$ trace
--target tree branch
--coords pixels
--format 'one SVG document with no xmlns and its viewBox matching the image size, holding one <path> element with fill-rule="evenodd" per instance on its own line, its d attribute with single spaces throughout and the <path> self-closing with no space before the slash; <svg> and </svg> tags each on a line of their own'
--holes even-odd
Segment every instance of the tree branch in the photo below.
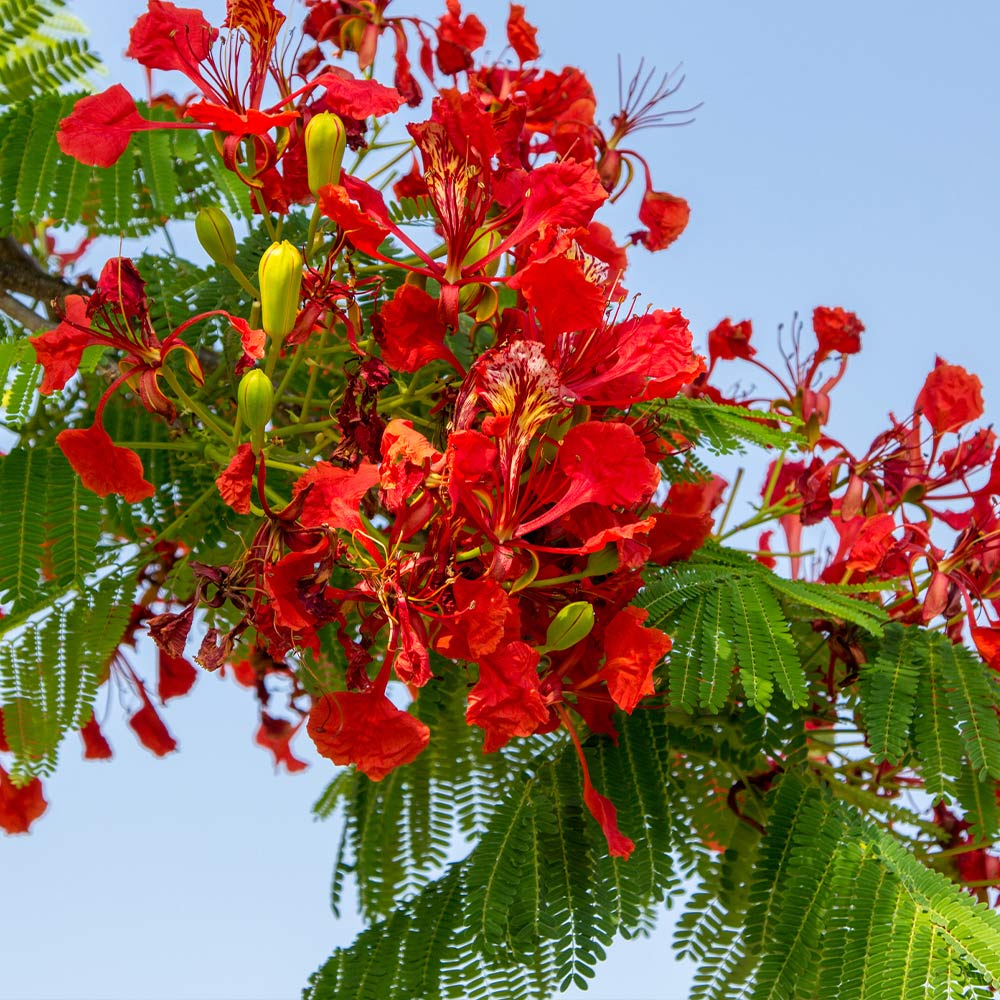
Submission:
<svg viewBox="0 0 1000 1000">
<path fill-rule="evenodd" d="M 9 236 L 0 239 L 0 291 L 25 294 L 39 301 L 50 302 L 62 299 L 74 290 L 72 285 L 59 278 L 44 271 L 30 254 L 26 253 L 16 240 Z"/>
<path fill-rule="evenodd" d="M 30 331 L 38 332 L 53 328 L 53 322 L 40 316 L 29 308 L 6 293 L 0 292 L 0 310 Z"/>
</svg>

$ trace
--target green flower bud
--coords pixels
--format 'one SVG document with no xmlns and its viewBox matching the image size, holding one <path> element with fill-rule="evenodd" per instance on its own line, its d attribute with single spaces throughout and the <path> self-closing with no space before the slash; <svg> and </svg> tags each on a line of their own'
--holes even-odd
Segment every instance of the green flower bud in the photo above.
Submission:
<svg viewBox="0 0 1000 1000">
<path fill-rule="evenodd" d="M 272 245 L 260 258 L 259 273 L 262 327 L 270 337 L 281 341 L 292 329 L 297 315 L 302 277 L 303 259 L 298 249 L 286 240 Z"/>
<path fill-rule="evenodd" d="M 304 140 L 307 160 L 308 178 L 308 185 L 313 195 L 318 195 L 319 190 L 323 185 L 339 183 L 342 162 L 346 146 L 346 129 L 340 117 L 330 112 L 323 112 L 311 118 L 304 131 Z"/>
<path fill-rule="evenodd" d="M 544 646 L 539 652 L 559 651 L 567 649 L 588 635 L 594 626 L 594 610 L 592 605 L 585 601 L 578 601 L 567 605 L 560 610 L 551 623 L 548 629 Z"/>
<path fill-rule="evenodd" d="M 265 428 L 272 415 L 274 396 L 274 390 L 271 381 L 262 370 L 254 368 L 244 374 L 239 384 L 237 396 L 239 417 L 251 432 L 251 440 L 254 452 L 259 452 L 263 446 Z"/>
<path fill-rule="evenodd" d="M 465 255 L 463 259 L 463 269 L 470 269 L 499 246 L 504 238 L 496 229 L 481 228 Z M 499 268 L 500 258 L 496 257 L 485 266 L 484 274 L 495 276 Z"/>
<path fill-rule="evenodd" d="M 196 216 L 195 223 L 196 235 L 202 247 L 214 262 L 227 267 L 236 263 L 236 243 L 233 228 L 228 218 L 218 207 L 208 206 L 200 209 Z"/>
</svg>

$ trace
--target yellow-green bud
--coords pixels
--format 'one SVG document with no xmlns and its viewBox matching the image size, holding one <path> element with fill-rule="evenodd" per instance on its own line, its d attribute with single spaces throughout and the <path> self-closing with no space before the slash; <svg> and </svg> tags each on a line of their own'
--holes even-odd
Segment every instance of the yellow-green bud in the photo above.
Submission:
<svg viewBox="0 0 1000 1000">
<path fill-rule="evenodd" d="M 208 206 L 200 209 L 196 216 L 195 223 L 196 235 L 202 247 L 214 262 L 226 266 L 234 265 L 236 259 L 236 243 L 233 228 L 228 218 L 218 207 Z"/>
<path fill-rule="evenodd" d="M 251 432 L 251 440 L 254 453 L 259 452 L 263 446 L 265 428 L 272 415 L 274 396 L 273 385 L 265 373 L 259 369 L 254 368 L 244 374 L 240 382 L 237 395 L 239 417 Z"/>
<path fill-rule="evenodd" d="M 547 652 L 565 650 L 588 635 L 594 626 L 594 608 L 589 602 L 579 600 L 563 607 L 555 617 L 548 628 L 544 648 L 540 651 Z"/>
<path fill-rule="evenodd" d="M 302 278 L 303 258 L 298 249 L 287 240 L 272 244 L 260 259 L 259 274 L 262 327 L 271 338 L 281 340 L 292 330 L 297 315 Z"/>
<path fill-rule="evenodd" d="M 463 269 L 470 269 L 499 246 L 504 238 L 497 230 L 481 228 L 465 255 L 463 259 Z M 500 257 L 496 257 L 486 265 L 484 273 L 494 277 L 499 269 Z"/>
<path fill-rule="evenodd" d="M 304 140 L 307 160 L 308 186 L 313 194 L 317 195 L 321 187 L 328 184 L 339 184 L 341 167 L 346 145 L 346 129 L 340 117 L 330 112 L 322 112 L 311 118 L 304 131 Z"/>
</svg>

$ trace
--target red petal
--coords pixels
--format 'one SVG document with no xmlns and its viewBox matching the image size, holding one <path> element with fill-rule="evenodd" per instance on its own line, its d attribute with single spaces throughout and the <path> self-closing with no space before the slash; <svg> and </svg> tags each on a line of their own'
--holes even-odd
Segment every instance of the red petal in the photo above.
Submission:
<svg viewBox="0 0 1000 1000">
<path fill-rule="evenodd" d="M 683 199 L 664 192 L 657 192 L 647 188 L 640 207 L 639 220 L 648 230 L 630 234 L 633 242 L 641 241 L 648 250 L 655 251 L 667 248 L 678 238 L 687 226 L 690 215 L 689 204 Z"/>
<path fill-rule="evenodd" d="M 117 312 L 130 319 L 145 316 L 148 312 L 148 305 L 145 292 L 145 282 L 139 274 L 132 261 L 128 258 L 116 257 L 107 261 L 101 271 L 96 288 L 88 302 L 88 315 L 92 316 L 102 307 L 109 305 Z"/>
<path fill-rule="evenodd" d="M 5 734 L 4 714 L 2 708 L 0 708 L 0 752 L 10 752 L 10 747 Z"/>
<path fill-rule="evenodd" d="M 127 503 L 133 503 L 151 497 L 155 491 L 154 485 L 143 478 L 143 466 L 140 457 L 130 449 L 116 446 L 101 425 L 96 423 L 89 428 L 64 430 L 57 435 L 56 442 L 86 487 L 102 497 L 112 493 L 121 495 Z"/>
<path fill-rule="evenodd" d="M 77 328 L 80 326 L 89 327 L 90 323 L 87 314 L 87 299 L 77 295 L 70 295 L 65 298 L 65 320 L 54 329 L 29 338 L 34 348 L 37 362 L 45 368 L 44 377 L 38 391 L 43 395 L 62 389 L 71 377 L 77 373 L 84 349 L 92 344 L 103 342 L 104 338 Z"/>
<path fill-rule="evenodd" d="M 317 545 L 302 551 L 288 553 L 277 562 L 267 567 L 265 573 L 265 583 L 272 602 L 276 625 L 296 631 L 311 631 L 320 623 L 307 603 L 317 590 L 315 583 L 317 562 L 326 556 L 329 550 L 329 544 L 325 536 Z"/>
<path fill-rule="evenodd" d="M 189 692 L 197 679 L 198 671 L 186 658 L 171 656 L 160 649 L 158 660 L 158 683 L 157 694 L 162 703 L 172 698 L 182 696 Z"/>
<path fill-rule="evenodd" d="M 606 201 L 608 196 L 594 167 L 590 164 L 565 160 L 557 163 L 545 164 L 530 172 L 513 178 L 504 193 L 504 203 L 523 206 L 522 216 L 511 237 L 516 243 L 534 234 L 544 225 L 567 228 L 588 225 L 597 209 Z"/>
<path fill-rule="evenodd" d="M 537 28 L 528 23 L 525 19 L 525 6 L 512 3 L 507 26 L 507 38 L 521 63 L 537 59 L 540 51 L 536 40 Z"/>
<path fill-rule="evenodd" d="M 159 758 L 165 756 L 177 749 L 177 744 L 153 706 L 143 686 L 139 681 L 139 692 L 144 704 L 127 722 L 142 744 Z"/>
<path fill-rule="evenodd" d="M 635 843 L 618 829 L 616 808 L 610 800 L 596 791 L 585 772 L 584 781 L 584 800 L 587 807 L 604 832 L 608 843 L 609 854 L 614 857 L 620 857 L 627 860 L 635 848 Z"/>
<path fill-rule="evenodd" d="M 963 367 L 949 364 L 938 356 L 934 369 L 929 374 L 917 398 L 916 407 L 930 423 L 935 435 L 957 430 L 983 415 L 984 410 L 981 382 L 978 377 L 967 372 Z"/>
<path fill-rule="evenodd" d="M 395 610 L 398 623 L 399 645 L 394 663 L 394 667 L 397 677 L 405 683 L 418 688 L 426 684 L 432 676 L 427 645 L 426 627 L 420 615 L 404 600 L 399 600 Z"/>
<path fill-rule="evenodd" d="M 80 732 L 84 747 L 84 759 L 94 760 L 101 759 L 111 759 L 113 755 L 112 750 L 99 726 L 96 718 L 92 716 L 90 720 L 81 728 Z"/>
<path fill-rule="evenodd" d="M 223 501 L 239 514 L 248 514 L 250 510 L 253 485 L 253 476 L 256 465 L 256 458 L 250 443 L 240 445 L 227 467 L 216 479 L 216 485 Z"/>
<path fill-rule="evenodd" d="M 564 515 L 568 511 L 585 503 L 631 508 L 648 500 L 659 483 L 659 471 L 647 460 L 642 442 L 626 423 L 589 421 L 574 426 L 565 435 L 559 449 L 557 464 L 565 479 L 565 493 L 553 506 L 532 520 L 521 524 L 516 531 L 519 537 Z M 613 464 L 607 460 L 610 455 L 616 456 Z"/>
<path fill-rule="evenodd" d="M 71 114 L 62 120 L 55 138 L 63 152 L 86 164 L 104 167 L 112 166 L 126 149 L 134 132 L 162 127 L 157 123 L 148 121 L 139 115 L 134 101 L 123 85 L 117 84 L 101 93 L 83 98 L 76 103 Z"/>
<path fill-rule="evenodd" d="M 813 328 L 818 340 L 818 359 L 822 359 L 831 353 L 854 354 L 860 351 L 860 334 L 864 331 L 864 327 L 855 314 L 841 308 L 816 307 L 813 316 Z"/>
<path fill-rule="evenodd" d="M 708 344 L 709 356 L 713 360 L 751 359 L 756 353 L 756 349 L 749 344 L 752 334 L 752 324 L 750 320 L 744 320 L 734 325 L 727 316 L 708 334 Z"/>
<path fill-rule="evenodd" d="M 243 350 L 247 357 L 256 360 L 263 358 L 266 341 L 266 335 L 263 329 L 252 329 L 247 321 L 239 317 L 229 315 L 229 321 L 233 328 L 239 333 Z"/>
<path fill-rule="evenodd" d="M 206 21 L 201 10 L 190 8 L 181 8 L 166 0 L 150 0 L 147 13 L 140 16 L 130 31 L 130 44 L 125 54 L 149 69 L 177 70 L 191 76 L 191 70 L 209 54 L 213 43 L 219 31 Z"/>
<path fill-rule="evenodd" d="M 264 712 L 261 716 L 261 724 L 254 738 L 255 743 L 273 754 L 276 768 L 283 764 L 289 773 L 301 771 L 308 768 L 308 764 L 294 756 L 289 743 L 301 726 L 286 720 L 275 718 Z"/>
<path fill-rule="evenodd" d="M 203 125 L 209 125 L 234 136 L 263 135 L 273 128 L 286 126 L 298 118 L 299 114 L 295 111 L 268 113 L 251 108 L 243 115 L 221 105 L 202 101 L 187 105 L 185 112 L 185 116 Z"/>
<path fill-rule="evenodd" d="M 442 456 L 421 433 L 414 429 L 411 422 L 396 418 L 387 425 L 381 443 L 382 461 L 379 467 L 382 500 L 386 507 L 395 513 L 404 509 L 408 500 L 419 490 L 432 468 L 439 464 Z"/>
<path fill-rule="evenodd" d="M 415 285 L 402 284 L 396 291 L 392 300 L 383 305 L 377 316 L 373 318 L 382 348 L 383 361 L 391 368 L 398 371 L 413 372 L 436 359 L 444 359 L 461 371 L 459 363 L 444 341 L 447 328 L 439 315 L 439 302 Z"/>
<path fill-rule="evenodd" d="M 442 73 L 452 75 L 472 68 L 474 64 L 471 53 L 482 45 L 486 37 L 486 29 L 480 20 L 473 14 L 461 20 L 461 8 L 459 0 L 447 0 L 448 12 L 440 19 L 437 34 L 439 44 L 436 55 L 439 67 Z"/>
<path fill-rule="evenodd" d="M 520 290 L 529 304 L 533 306 L 545 337 L 549 339 L 566 332 L 590 330 L 603 324 L 607 298 L 602 286 L 587 279 L 580 261 L 563 256 L 553 256 L 529 264 L 518 272 L 509 283 L 510 287 Z"/>
<path fill-rule="evenodd" d="M 342 228 L 348 240 L 363 253 L 374 254 L 388 234 L 389 230 L 362 208 L 357 207 L 350 199 L 346 190 L 342 185 L 326 185 L 320 189 L 320 203 L 322 213 L 335 222 Z"/>
<path fill-rule="evenodd" d="M 379 781 L 395 768 L 413 761 L 429 743 L 430 731 L 424 723 L 408 713 L 399 709 L 380 692 L 339 692 L 322 696 L 313 706 L 309 714 L 308 731 L 320 754 L 339 764 L 353 764 L 373 781 Z"/>
<path fill-rule="evenodd" d="M 26 833 L 34 822 L 45 812 L 47 805 L 43 792 L 42 782 L 37 777 L 23 787 L 16 787 L 10 780 L 6 771 L 0 766 L 0 828 L 10 834 Z"/>
<path fill-rule="evenodd" d="M 973 627 L 970 632 L 977 649 L 985 663 L 994 670 L 1000 671 L 1000 628 L 992 627 Z"/>
<path fill-rule="evenodd" d="M 396 89 L 385 86 L 373 80 L 361 80 L 335 73 L 327 73 L 311 81 L 326 88 L 326 106 L 336 114 L 362 120 L 371 116 L 378 117 L 397 111 L 403 103 L 403 98 Z"/>
<path fill-rule="evenodd" d="M 293 500 L 307 487 L 311 487 L 304 501 L 299 520 L 304 527 L 315 528 L 326 526 L 351 532 L 363 530 L 364 526 L 359 513 L 360 502 L 369 489 L 378 484 L 379 476 L 377 467 L 364 461 L 354 470 L 348 470 L 335 466 L 328 462 L 320 462 L 299 478 L 293 486 Z"/>
<path fill-rule="evenodd" d="M 609 622 L 605 630 L 604 641 L 606 660 L 600 674 L 607 682 L 609 691 L 616 704 L 630 714 L 642 698 L 654 693 L 652 673 L 672 646 L 670 637 L 655 628 L 647 628 L 642 625 L 649 611 L 627 606 Z"/>
<path fill-rule="evenodd" d="M 543 725 L 549 721 L 550 713 L 540 692 L 537 668 L 539 653 L 521 641 L 514 641 L 502 647 L 492 656 L 481 662 L 479 679 L 469 694 L 466 722 L 479 726 L 485 730 L 484 752 L 494 752 L 516 736 L 524 737 L 534 734 Z"/>
<path fill-rule="evenodd" d="M 508 616 L 512 613 L 511 600 L 500 584 L 491 578 L 472 580 L 459 577 L 451 587 L 456 606 L 456 612 L 443 621 L 434 643 L 436 651 L 453 659 L 472 661 L 478 661 L 495 651 L 503 638 Z"/>
</svg>

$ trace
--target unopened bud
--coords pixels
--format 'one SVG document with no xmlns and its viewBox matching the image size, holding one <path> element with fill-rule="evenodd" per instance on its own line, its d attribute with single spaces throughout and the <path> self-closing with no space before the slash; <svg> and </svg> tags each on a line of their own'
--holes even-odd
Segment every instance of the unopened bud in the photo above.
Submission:
<svg viewBox="0 0 1000 1000">
<path fill-rule="evenodd" d="M 341 167 L 346 145 L 347 132 L 343 122 L 339 116 L 330 112 L 322 112 L 312 117 L 304 129 L 304 139 L 307 161 L 308 185 L 312 194 L 317 195 L 321 187 L 328 184 L 339 184 Z"/>
<path fill-rule="evenodd" d="M 251 432 L 251 442 L 255 453 L 259 452 L 263 446 L 265 428 L 272 415 L 274 396 L 273 385 L 265 373 L 259 369 L 254 368 L 244 374 L 240 382 L 237 395 L 239 417 Z"/>
<path fill-rule="evenodd" d="M 236 243 L 233 228 L 228 218 L 218 207 L 208 206 L 200 209 L 196 216 L 195 223 L 196 235 L 201 245 L 210 258 L 216 263 L 227 267 L 236 263 Z"/>
<path fill-rule="evenodd" d="M 281 340 L 293 329 L 297 315 L 302 278 L 303 259 L 298 249 L 287 240 L 272 244 L 260 259 L 259 274 L 262 327 L 271 338 Z"/>
<path fill-rule="evenodd" d="M 567 649 L 588 635 L 594 626 L 594 608 L 589 602 L 579 600 L 563 607 L 555 617 L 548 628 L 544 648 L 545 652 L 559 651 Z"/>
<path fill-rule="evenodd" d="M 467 270 L 472 268 L 491 253 L 502 243 L 503 237 L 496 229 L 481 229 L 479 233 L 470 246 L 463 259 L 463 270 Z M 498 255 L 484 267 L 484 273 L 493 276 L 498 272 L 500 259 Z"/>
</svg>

